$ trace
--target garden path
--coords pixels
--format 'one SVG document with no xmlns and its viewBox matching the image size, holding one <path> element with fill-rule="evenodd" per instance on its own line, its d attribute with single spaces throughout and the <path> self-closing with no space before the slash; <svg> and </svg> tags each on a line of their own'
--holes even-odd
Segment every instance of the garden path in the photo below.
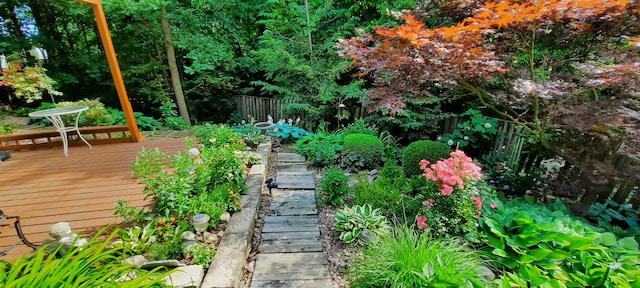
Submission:
<svg viewBox="0 0 640 288">
<path fill-rule="evenodd" d="M 327 256 L 322 250 L 315 194 L 315 187 L 312 172 L 307 170 L 305 159 L 300 155 L 292 153 L 278 153 L 278 162 L 276 166 L 276 181 L 279 185 L 271 191 L 273 197 L 270 206 L 270 215 L 266 217 L 261 236 L 251 287 L 277 287 L 320 288 L 331 287 L 331 281 L 329 275 Z"/>
</svg>

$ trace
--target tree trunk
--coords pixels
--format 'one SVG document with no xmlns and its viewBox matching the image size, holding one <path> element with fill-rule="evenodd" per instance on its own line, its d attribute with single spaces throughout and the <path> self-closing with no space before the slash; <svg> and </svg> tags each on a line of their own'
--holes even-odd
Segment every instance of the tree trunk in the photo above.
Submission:
<svg viewBox="0 0 640 288">
<path fill-rule="evenodd" d="M 166 18 L 166 6 L 162 4 L 161 9 L 160 18 L 162 26 L 163 35 L 164 37 L 167 54 L 168 63 L 172 81 L 174 91 L 176 98 L 176 103 L 178 107 L 180 115 L 188 126 L 191 126 L 191 123 L 188 111 L 181 84 L 174 48 L 172 41 L 171 32 L 171 28 L 167 19 Z"/>
</svg>

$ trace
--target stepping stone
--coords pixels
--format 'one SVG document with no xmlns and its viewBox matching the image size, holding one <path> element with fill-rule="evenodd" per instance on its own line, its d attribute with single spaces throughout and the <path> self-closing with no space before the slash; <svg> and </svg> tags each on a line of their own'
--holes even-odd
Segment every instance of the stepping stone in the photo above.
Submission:
<svg viewBox="0 0 640 288">
<path fill-rule="evenodd" d="M 277 164 L 276 166 L 276 170 L 279 172 L 288 171 L 286 172 L 293 171 L 308 171 L 307 169 L 307 165 L 304 163 L 290 163 L 286 164 Z"/>
<path fill-rule="evenodd" d="M 313 280 L 284 280 L 262 281 L 252 281 L 250 287 L 253 288 L 261 287 L 262 288 L 328 288 L 332 287 L 330 279 L 315 279 Z"/>
<path fill-rule="evenodd" d="M 294 153 L 278 153 L 278 162 L 281 163 L 304 163 L 307 161 L 306 160 L 302 155 Z"/>
<path fill-rule="evenodd" d="M 283 216 L 306 215 L 317 215 L 317 208 L 314 202 L 313 205 L 309 205 L 305 207 L 297 207 L 293 205 L 273 206 L 269 208 L 275 208 L 270 210 L 271 214 L 277 216 Z"/>
<path fill-rule="evenodd" d="M 279 240 L 302 239 L 319 239 L 320 235 L 319 227 L 318 230 L 312 231 L 291 232 L 283 233 L 262 233 L 261 236 L 262 241 L 275 240 Z"/>
<path fill-rule="evenodd" d="M 283 176 L 275 178 L 279 184 L 278 188 L 283 189 L 315 189 L 315 184 L 313 178 L 310 176 Z"/>
<path fill-rule="evenodd" d="M 297 239 L 293 240 L 263 240 L 260 244 L 258 250 L 259 253 L 285 253 L 308 252 L 322 252 L 322 245 L 319 239 Z"/>
<path fill-rule="evenodd" d="M 256 264 L 253 276 L 253 281 L 295 280 L 305 280 L 328 279 L 329 275 L 327 267 L 328 263 L 326 255 L 322 252 L 309 252 L 307 253 L 280 253 L 258 254 L 256 257 Z"/>
<path fill-rule="evenodd" d="M 318 217 L 316 216 L 266 216 L 264 219 L 265 224 L 268 223 L 291 224 L 313 224 L 318 225 Z"/>
<path fill-rule="evenodd" d="M 306 169 L 306 166 L 305 169 L 296 170 L 286 171 L 277 171 L 276 174 L 276 179 L 277 177 L 286 176 L 313 176 L 313 173 L 310 171 Z"/>
<path fill-rule="evenodd" d="M 315 203 L 316 201 L 315 190 L 285 190 L 277 189 L 272 191 L 272 202 L 277 201 L 275 202 L 290 201 L 304 201 L 311 202 Z"/>
<path fill-rule="evenodd" d="M 319 230 L 317 223 L 311 224 L 292 224 L 270 223 L 266 223 L 263 228 L 262 233 L 273 233 L 296 232 L 306 232 Z"/>
</svg>

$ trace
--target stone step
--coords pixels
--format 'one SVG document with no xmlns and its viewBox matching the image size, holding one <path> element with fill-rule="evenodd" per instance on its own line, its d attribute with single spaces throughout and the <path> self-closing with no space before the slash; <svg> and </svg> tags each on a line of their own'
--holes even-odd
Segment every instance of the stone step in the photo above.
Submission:
<svg viewBox="0 0 640 288">
<path fill-rule="evenodd" d="M 276 178 L 283 176 L 313 176 L 313 173 L 306 168 L 306 166 L 305 165 L 305 169 L 294 170 L 288 171 L 277 171 L 276 174 Z"/>
<path fill-rule="evenodd" d="M 277 182 L 279 183 L 278 188 L 283 189 L 311 189 L 309 190 L 315 189 L 315 183 L 312 176 L 308 175 L 302 176 L 281 176 L 276 178 Z"/>
<path fill-rule="evenodd" d="M 302 223 L 304 224 L 296 223 L 287 224 L 281 223 L 266 223 L 263 227 L 262 233 L 278 233 L 293 232 L 297 232 L 314 231 L 319 229 L 317 223 Z"/>
<path fill-rule="evenodd" d="M 304 171 L 308 171 L 307 169 L 307 165 L 303 163 L 283 163 L 279 164 L 276 164 L 276 170 L 279 172 L 289 172 Z"/>
<path fill-rule="evenodd" d="M 317 210 L 315 206 L 315 205 L 306 207 L 284 206 L 282 207 L 277 207 L 277 209 L 273 209 L 270 211 L 272 216 L 284 216 L 307 215 L 317 215 Z"/>
</svg>

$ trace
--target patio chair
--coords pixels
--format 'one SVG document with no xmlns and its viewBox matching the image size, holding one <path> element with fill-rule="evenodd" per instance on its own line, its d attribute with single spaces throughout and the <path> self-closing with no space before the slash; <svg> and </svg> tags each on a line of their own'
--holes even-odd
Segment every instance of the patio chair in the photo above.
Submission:
<svg viewBox="0 0 640 288">
<path fill-rule="evenodd" d="M 23 232 L 22 231 L 19 216 L 11 216 L 7 215 L 0 209 L 0 227 L 10 226 L 10 224 L 5 224 L 4 222 L 10 219 L 15 219 L 14 226 L 18 235 L 20 239 L 15 243 L 8 248 L 0 251 L 0 256 L 6 255 L 21 242 L 35 250 L 39 247 L 35 244 L 27 240 Z"/>
</svg>

